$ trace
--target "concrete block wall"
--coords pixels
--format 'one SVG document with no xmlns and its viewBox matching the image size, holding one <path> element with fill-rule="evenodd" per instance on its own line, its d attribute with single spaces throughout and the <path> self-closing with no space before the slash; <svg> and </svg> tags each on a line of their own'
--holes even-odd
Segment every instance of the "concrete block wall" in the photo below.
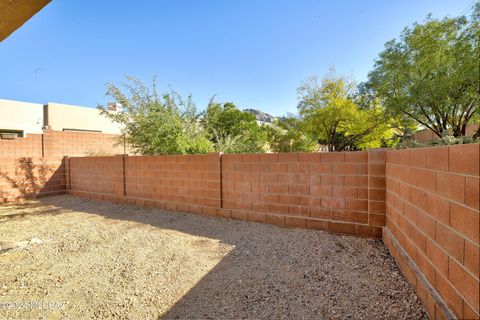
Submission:
<svg viewBox="0 0 480 320">
<path fill-rule="evenodd" d="M 111 200 L 119 202 L 272 224 L 284 227 L 308 228 L 369 237 L 382 237 L 407 279 L 416 290 L 432 319 L 456 318 L 476 319 L 479 315 L 479 144 L 404 150 L 372 150 L 361 152 L 323 153 L 253 154 L 141 157 L 85 158 L 69 158 L 72 180 L 71 193 L 99 199 Z M 90 182 L 83 184 L 84 191 L 75 184 L 75 170 L 86 170 L 84 179 Z M 106 184 L 92 186 L 105 176 Z M 114 188 L 118 184 L 124 188 Z"/>
<path fill-rule="evenodd" d="M 480 144 L 463 145 L 392 151 L 387 151 L 386 173 L 387 177 L 386 190 L 387 194 L 386 227 L 383 231 L 383 239 L 409 281 L 413 285 L 432 319 L 454 318 L 465 319 L 479 319 L 479 250 L 479 151 Z"/>
<path fill-rule="evenodd" d="M 115 200 L 114 196 L 123 196 L 123 189 L 124 185 L 123 174 L 123 156 L 103 156 L 101 157 L 82 157 L 66 158 L 67 168 L 68 168 L 67 177 L 68 182 L 65 188 L 76 191 L 74 194 L 81 195 L 88 194 L 92 197 L 98 199 L 103 199 L 103 195 L 112 197 L 105 200 Z"/>
<path fill-rule="evenodd" d="M 220 156 L 216 153 L 203 155 L 147 156 L 82 157 L 74 157 L 67 160 L 70 173 L 70 182 L 67 188 L 71 194 L 92 198 L 136 205 L 189 212 L 217 216 L 221 207 Z"/>
<path fill-rule="evenodd" d="M 235 154 L 222 156 L 222 215 L 236 219 L 264 222 L 282 226 L 315 229 L 372 237 L 381 237 L 381 227 L 385 222 L 385 194 L 377 191 L 385 182 L 384 171 L 376 169 L 376 165 L 385 166 L 385 150 L 373 150 L 361 152 L 253 154 Z M 380 174 L 369 179 L 369 170 L 370 165 L 375 174 Z M 375 200 L 369 201 L 369 193 Z"/>
<path fill-rule="evenodd" d="M 106 157 L 69 158 L 68 163 L 71 181 L 69 190 L 72 194 L 113 201 L 231 218 L 275 224 L 281 226 L 306 228 L 371 237 L 381 237 L 382 227 L 385 223 L 385 169 L 385 150 L 373 150 L 368 152 L 332 153 L 241 154 L 223 155 L 216 153 L 204 155 Z M 123 185 L 123 196 L 115 195 L 116 185 Z"/>
<path fill-rule="evenodd" d="M 25 137 L 20 137 L 12 140 L 0 139 L 0 203 L 21 201 L 26 198 L 34 198 L 38 196 L 43 196 L 66 193 L 66 179 L 63 159 L 64 155 L 74 155 L 79 156 L 100 153 L 118 154 L 124 152 L 124 147 L 116 144 L 116 135 L 85 132 L 68 132 L 48 130 L 44 130 L 43 134 L 29 134 Z"/>
<path fill-rule="evenodd" d="M 220 154 L 216 153 L 201 155 L 147 156 L 149 157 L 135 156 L 125 158 L 126 197 L 139 199 L 135 202 L 150 202 L 155 201 L 155 206 L 167 209 L 206 214 L 216 215 L 221 205 L 220 192 Z"/>
<path fill-rule="evenodd" d="M 64 161 L 57 159 L 50 159 L 39 157 L 23 157 L 19 158 L 13 157 L 0 157 L 0 203 L 20 201 L 27 198 L 34 198 L 40 196 L 50 196 L 65 193 L 65 170 Z"/>
<path fill-rule="evenodd" d="M 386 221 L 386 164 L 386 151 L 379 149 L 373 149 L 368 151 L 368 224 L 375 226 L 384 226 Z"/>
<path fill-rule="evenodd" d="M 474 319 L 479 317 L 479 196 L 479 161 L 480 146 L 476 144 L 403 150 L 371 150 L 362 152 L 265 154 L 146 156 L 61 157 L 66 154 L 84 155 L 92 152 L 119 151 L 110 136 L 95 137 L 93 133 L 46 132 L 14 140 L 0 140 L 0 202 L 38 196 L 59 194 L 67 191 L 75 195 L 123 203 L 273 224 L 281 226 L 326 230 L 332 232 L 371 237 L 382 237 L 407 279 L 414 287 L 432 319 L 455 318 Z"/>
<path fill-rule="evenodd" d="M 123 154 L 125 149 L 122 143 L 118 144 L 118 135 L 101 133 L 89 132 L 57 131 L 45 129 L 43 135 L 43 141 L 44 155 L 48 157 L 56 157 L 61 158 L 66 155 L 73 156 L 95 155 L 97 154 L 104 155 Z M 125 153 L 128 153 L 128 148 Z"/>
<path fill-rule="evenodd" d="M 43 157 L 43 147 L 42 142 L 43 138 L 42 134 L 28 134 L 26 137 L 18 138 L 12 140 L 4 139 L 0 139 L 0 157 L 5 158 L 35 157 Z"/>
</svg>

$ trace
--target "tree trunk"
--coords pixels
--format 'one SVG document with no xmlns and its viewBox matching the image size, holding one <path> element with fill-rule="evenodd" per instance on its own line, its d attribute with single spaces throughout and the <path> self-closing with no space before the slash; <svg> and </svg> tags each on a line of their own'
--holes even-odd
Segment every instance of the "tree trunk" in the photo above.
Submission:
<svg viewBox="0 0 480 320">
<path fill-rule="evenodd" d="M 480 125 L 476 132 L 473 136 L 473 139 L 480 139 Z"/>
</svg>

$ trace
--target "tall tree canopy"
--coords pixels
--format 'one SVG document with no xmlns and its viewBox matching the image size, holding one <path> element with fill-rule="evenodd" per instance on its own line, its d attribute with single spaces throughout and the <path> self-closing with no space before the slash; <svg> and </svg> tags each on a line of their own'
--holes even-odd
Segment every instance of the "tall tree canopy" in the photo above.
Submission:
<svg viewBox="0 0 480 320">
<path fill-rule="evenodd" d="M 267 138 L 265 130 L 257 124 L 255 115 L 238 109 L 234 104 L 229 102 L 221 104 L 212 100 L 203 114 L 201 121 L 215 150 L 219 152 L 230 153 L 254 153 L 263 152 L 267 143 Z"/>
<path fill-rule="evenodd" d="M 157 92 L 154 79 L 152 88 L 148 88 L 139 80 L 128 76 L 124 86 L 125 92 L 113 84 L 107 85 L 107 94 L 113 98 L 122 105 L 122 111 L 114 113 L 104 111 L 103 114 L 115 122 L 121 124 L 123 135 L 130 146 L 137 152 L 144 155 L 165 154 L 182 154 L 205 153 L 213 150 L 213 145 L 208 139 L 205 131 L 199 121 L 199 115 L 190 96 L 185 99 L 174 91 L 167 92 L 161 95 Z"/>
<path fill-rule="evenodd" d="M 373 89 L 384 105 L 388 113 L 396 115 L 403 115 L 430 129 L 441 137 L 450 130 L 455 137 L 465 136 L 467 125 L 477 118 L 480 112 L 480 3 L 476 2 L 473 14 L 470 19 L 463 17 L 435 20 L 428 17 L 425 23 L 417 24 L 405 29 L 398 40 L 392 40 L 388 42 L 376 61 L 374 69 L 369 75 L 367 86 Z"/>
<path fill-rule="evenodd" d="M 304 123 L 305 130 L 318 142 L 327 146 L 329 151 L 359 150 L 367 148 L 380 147 L 387 140 L 391 138 L 393 131 L 390 127 L 390 121 L 385 118 L 383 110 L 379 105 L 373 104 L 361 108 L 355 99 L 356 85 L 352 82 L 331 73 L 320 81 L 315 77 L 310 78 L 301 85 L 298 90 L 299 101 L 298 108 Z"/>
<path fill-rule="evenodd" d="M 307 134 L 303 129 L 303 121 L 297 116 L 290 114 L 285 117 L 276 119 L 271 125 L 266 126 L 271 151 L 276 152 L 312 152 L 318 150 L 318 143 Z"/>
</svg>

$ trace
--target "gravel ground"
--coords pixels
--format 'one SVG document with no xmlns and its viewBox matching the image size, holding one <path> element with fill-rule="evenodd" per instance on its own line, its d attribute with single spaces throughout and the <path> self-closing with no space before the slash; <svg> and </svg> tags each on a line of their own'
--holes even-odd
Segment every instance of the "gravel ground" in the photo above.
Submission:
<svg viewBox="0 0 480 320">
<path fill-rule="evenodd" d="M 414 292 L 403 277 L 383 243 L 378 240 L 335 235 L 320 231 L 283 229 L 267 225 L 111 204 L 107 202 L 87 200 L 70 196 L 56 196 L 12 206 L 0 206 L 0 240 L 21 240 L 36 237 L 44 242 L 0 253 L 0 318 L 96 318 L 151 319 L 161 318 L 230 319 L 246 318 L 255 319 L 427 319 L 425 312 Z M 6 307 L 5 302 L 27 302 L 49 302 L 40 309 Z"/>
</svg>

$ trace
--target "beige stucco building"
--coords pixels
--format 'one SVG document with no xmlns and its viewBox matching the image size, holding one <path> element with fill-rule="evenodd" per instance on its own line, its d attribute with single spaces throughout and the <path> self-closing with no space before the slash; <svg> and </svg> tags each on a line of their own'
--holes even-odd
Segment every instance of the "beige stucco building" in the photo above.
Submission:
<svg viewBox="0 0 480 320">
<path fill-rule="evenodd" d="M 32 133 L 42 133 L 44 125 L 43 108 L 42 104 L 31 103 L 0 99 L 0 131 L 6 132 L 7 131 L 22 132 L 23 134 Z"/>
<path fill-rule="evenodd" d="M 119 124 L 113 122 L 102 114 L 99 109 L 50 102 L 46 104 L 31 103 L 9 100 L 4 100 L 0 99 L 0 132 L 14 132 L 21 136 L 25 136 L 29 133 L 42 133 L 43 129 L 47 128 L 58 131 L 69 131 L 98 132 L 112 134 L 119 134 L 121 130 Z M 115 109 L 108 112 L 117 112 Z"/>
<path fill-rule="evenodd" d="M 113 134 L 120 134 L 120 126 L 101 114 L 99 109 L 50 102 L 44 106 L 44 120 L 45 126 L 57 131 L 86 131 L 99 132 Z M 116 111 L 108 111 L 112 113 Z"/>
</svg>

